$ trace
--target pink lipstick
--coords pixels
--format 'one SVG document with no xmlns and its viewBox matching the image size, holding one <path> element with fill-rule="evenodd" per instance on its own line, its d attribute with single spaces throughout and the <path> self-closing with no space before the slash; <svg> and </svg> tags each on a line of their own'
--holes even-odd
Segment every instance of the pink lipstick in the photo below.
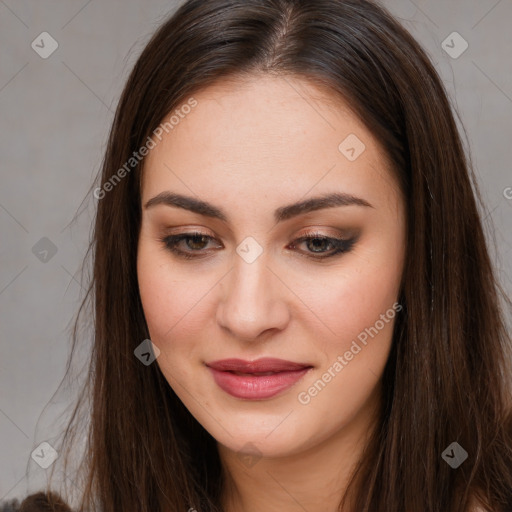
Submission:
<svg viewBox="0 0 512 512">
<path fill-rule="evenodd" d="M 253 361 L 247 361 L 239 359 L 226 359 L 205 363 L 212 373 L 214 379 L 218 386 L 227 393 L 237 398 L 256 400 L 266 399 L 274 396 L 289 388 L 305 375 L 313 367 L 308 364 L 297 363 L 280 359 L 270 358 L 263 358 Z"/>
</svg>

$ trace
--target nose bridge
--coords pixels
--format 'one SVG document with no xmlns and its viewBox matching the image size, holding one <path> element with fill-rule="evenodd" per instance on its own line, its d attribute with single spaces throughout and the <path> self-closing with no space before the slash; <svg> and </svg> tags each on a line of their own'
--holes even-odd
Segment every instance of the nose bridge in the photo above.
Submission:
<svg viewBox="0 0 512 512">
<path fill-rule="evenodd" d="M 235 336 L 242 339 L 256 339 L 262 332 L 273 328 L 282 329 L 288 320 L 288 312 L 284 299 L 282 286 L 277 285 L 278 280 L 271 270 L 267 268 L 268 260 L 266 253 L 262 253 L 254 259 L 244 257 L 244 251 L 249 247 L 251 251 L 250 241 L 248 247 L 243 241 L 237 249 L 237 253 L 234 258 L 234 267 L 222 284 L 223 293 L 217 312 L 217 318 L 219 325 L 229 330 Z"/>
</svg>

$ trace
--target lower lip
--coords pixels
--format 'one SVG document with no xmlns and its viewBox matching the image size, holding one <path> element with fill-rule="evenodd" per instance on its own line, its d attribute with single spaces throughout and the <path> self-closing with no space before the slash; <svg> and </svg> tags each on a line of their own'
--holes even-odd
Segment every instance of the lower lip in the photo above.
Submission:
<svg viewBox="0 0 512 512">
<path fill-rule="evenodd" d="M 271 375 L 261 376 L 238 375 L 234 373 L 226 371 L 220 371 L 209 367 L 218 386 L 227 393 L 237 398 L 256 400 L 270 398 L 286 390 L 292 386 L 304 376 L 312 367 L 303 368 L 299 370 L 279 372 Z"/>
</svg>

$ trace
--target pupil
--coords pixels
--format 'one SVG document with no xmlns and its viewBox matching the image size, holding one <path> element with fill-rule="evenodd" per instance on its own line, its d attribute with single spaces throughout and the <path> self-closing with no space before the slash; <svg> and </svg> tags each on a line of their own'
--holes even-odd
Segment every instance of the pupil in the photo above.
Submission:
<svg viewBox="0 0 512 512">
<path fill-rule="evenodd" d="M 204 247 L 205 237 L 204 235 L 194 235 L 189 238 L 189 243 L 188 244 L 190 248 L 195 249 L 200 249 L 203 247 L 193 247 L 194 243 L 196 243 L 199 239 L 199 245 L 201 245 L 201 241 L 204 243 L 202 244 Z M 192 245 L 190 242 L 190 241 L 192 241 Z"/>
<path fill-rule="evenodd" d="M 327 244 L 330 242 L 329 241 L 325 239 L 315 238 L 310 241 L 311 245 L 312 243 L 316 248 L 325 249 L 325 244 Z M 319 251 L 314 250 L 313 252 L 322 252 L 321 250 Z"/>
</svg>

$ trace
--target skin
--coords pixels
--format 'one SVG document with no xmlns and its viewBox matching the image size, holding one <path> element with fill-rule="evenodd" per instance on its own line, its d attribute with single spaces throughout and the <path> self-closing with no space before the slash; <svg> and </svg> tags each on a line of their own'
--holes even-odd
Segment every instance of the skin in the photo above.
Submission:
<svg viewBox="0 0 512 512">
<path fill-rule="evenodd" d="M 303 79 L 258 76 L 243 82 L 222 81 L 194 95 L 198 105 L 161 139 L 146 157 L 142 186 L 143 215 L 138 247 L 138 277 L 140 294 L 152 342 L 161 350 L 156 362 L 172 388 L 201 425 L 217 440 L 221 460 L 228 476 L 223 496 L 225 511 L 335 511 L 373 423 L 380 402 L 381 376 L 390 351 L 394 319 L 389 320 L 335 376 L 305 405 L 297 397 L 319 380 L 365 329 L 371 326 L 397 302 L 404 262 L 405 238 L 404 202 L 386 156 L 376 140 L 343 100 Z M 216 385 L 205 362 L 233 357 L 249 360 L 273 356 L 314 366 L 303 378 L 288 390 L 267 400 L 245 400 L 230 396 Z M 372 207 L 353 205 L 321 209 L 276 224 L 273 210 L 291 203 L 333 191 L 351 194 L 367 201 Z M 227 222 L 163 204 L 144 208 L 147 201 L 166 190 L 199 198 L 222 208 L 228 217 Z M 330 244 L 300 242 L 293 247 L 292 242 L 313 229 L 328 237 L 360 235 L 350 251 L 319 261 L 313 256 L 332 253 Z M 172 253 L 161 240 L 168 235 L 197 231 L 213 239 L 181 241 L 179 249 L 203 254 L 201 258 L 186 260 Z M 358 158 L 351 162 L 337 147 L 350 134 L 356 134 L 366 147 Z M 235 250 L 250 235 L 264 250 L 256 260 L 248 264 Z M 240 457 L 255 452 L 254 459 Z"/>
</svg>

